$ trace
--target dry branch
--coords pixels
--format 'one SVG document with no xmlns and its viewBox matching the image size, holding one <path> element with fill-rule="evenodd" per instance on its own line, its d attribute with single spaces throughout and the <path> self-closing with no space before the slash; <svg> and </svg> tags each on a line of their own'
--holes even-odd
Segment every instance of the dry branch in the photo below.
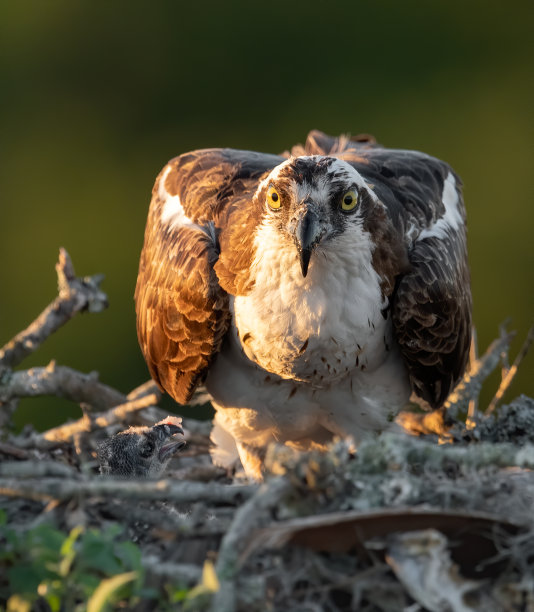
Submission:
<svg viewBox="0 0 534 612">
<path fill-rule="evenodd" d="M 44 395 L 51 395 L 68 399 L 78 403 L 83 403 L 97 410 L 106 409 L 124 403 L 125 396 L 111 387 L 99 382 L 97 372 L 84 374 L 65 366 L 57 366 L 53 360 L 45 367 L 36 367 L 23 371 L 12 372 L 4 377 L 4 381 L 0 386 L 0 403 L 8 402 L 14 398 L 32 397 Z"/>
<path fill-rule="evenodd" d="M 42 478 L 38 480 L 30 479 L 23 481 L 10 478 L 0 478 L 0 496 L 13 497 L 25 497 L 30 499 L 65 500 L 82 496 L 90 496 L 111 497 L 117 499 L 130 499 L 163 500 L 184 503 L 190 503 L 203 501 L 212 503 L 239 504 L 250 497 L 258 488 L 254 485 L 224 485 L 213 483 L 208 484 L 192 482 L 172 482 L 168 480 L 151 481 L 123 480 L 102 477 L 89 480 L 58 478 Z"/>
<path fill-rule="evenodd" d="M 33 461 L 29 461 L 7 462 L 0 464 L 0 477 L 32 478 L 41 477 L 56 477 L 75 478 L 77 475 L 76 470 L 68 465 L 57 461 Z"/>
<path fill-rule="evenodd" d="M 268 521 L 272 515 L 273 510 L 279 505 L 280 501 L 291 489 L 291 484 L 287 479 L 277 478 L 261 486 L 257 493 L 237 510 L 231 525 L 228 531 L 222 540 L 217 559 L 216 570 L 220 584 L 220 588 L 214 595 L 211 610 L 215 612 L 233 612 L 236 608 L 235 580 L 243 561 L 243 554 L 249 541 L 249 537 L 252 531 Z"/>
<path fill-rule="evenodd" d="M 469 370 L 464 376 L 462 380 L 451 393 L 443 406 L 451 418 L 456 419 L 459 412 L 467 412 L 469 407 L 469 402 L 478 397 L 483 383 L 497 366 L 501 358 L 502 352 L 507 353 L 511 342 L 515 334 L 513 333 L 507 333 L 503 330 L 500 338 L 494 341 L 488 348 L 483 356 L 472 364 Z"/>
<path fill-rule="evenodd" d="M 49 430 L 45 432 L 39 437 L 46 441 L 59 443 L 72 441 L 76 435 L 93 431 L 105 428 L 117 423 L 123 423 L 131 413 L 157 404 L 158 398 L 156 394 L 152 394 L 139 397 L 133 400 L 124 403 L 103 413 L 92 415 L 87 415 L 72 423 L 68 423 Z M 39 445 L 39 440 L 37 439 L 35 444 Z"/>
<path fill-rule="evenodd" d="M 523 344 L 512 366 L 506 369 L 499 387 L 495 395 L 486 409 L 485 414 L 488 415 L 492 413 L 504 395 L 504 394 L 511 384 L 518 370 L 520 364 L 528 352 L 532 343 L 534 342 L 534 326 L 531 327 Z"/>
<path fill-rule="evenodd" d="M 188 585 L 196 584 L 200 581 L 202 570 L 199 566 L 192 564 L 185 564 L 171 563 L 162 561 L 159 557 L 154 555 L 142 557 L 142 565 L 148 574 L 156 577 L 169 579 L 175 582 L 184 583 Z"/>
<path fill-rule="evenodd" d="M 47 338 L 76 314 L 83 311 L 99 312 L 107 307 L 107 295 L 99 289 L 103 278 L 102 274 L 83 278 L 76 277 L 70 257 L 65 249 L 61 248 L 56 268 L 58 279 L 58 297 L 24 330 L 17 335 L 0 350 L 0 367 L 9 368 L 15 367 L 25 358 L 36 350 L 43 342 Z"/>
<path fill-rule="evenodd" d="M 0 453 L 2 454 L 9 455 L 18 459 L 27 459 L 29 455 L 27 450 L 22 449 L 15 445 L 3 442 L 0 442 Z"/>
</svg>

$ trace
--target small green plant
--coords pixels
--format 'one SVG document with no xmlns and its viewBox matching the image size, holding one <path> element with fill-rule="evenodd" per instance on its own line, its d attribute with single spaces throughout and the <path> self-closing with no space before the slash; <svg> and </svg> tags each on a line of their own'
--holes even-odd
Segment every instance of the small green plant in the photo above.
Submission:
<svg viewBox="0 0 534 612">
<path fill-rule="evenodd" d="M 0 509 L 0 603 L 7 612 L 23 612 L 31 610 L 38 600 L 45 601 L 52 612 L 59 612 L 63 610 L 97 612 L 110 609 L 113 604 L 119 602 L 131 609 L 142 599 L 153 596 L 154 592 L 143 589 L 144 577 L 139 547 L 128 541 L 121 541 L 122 526 L 113 525 L 105 530 L 87 529 L 76 527 L 66 534 L 48 524 L 43 524 L 25 532 L 7 526 L 5 512 Z"/>
</svg>

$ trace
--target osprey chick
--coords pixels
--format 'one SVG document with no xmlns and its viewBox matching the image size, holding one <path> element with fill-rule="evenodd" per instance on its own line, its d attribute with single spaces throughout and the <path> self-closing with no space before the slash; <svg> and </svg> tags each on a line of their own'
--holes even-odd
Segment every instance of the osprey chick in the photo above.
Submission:
<svg viewBox="0 0 534 612">
<path fill-rule="evenodd" d="M 135 293 L 138 337 L 152 376 L 178 403 L 186 403 L 200 382 L 205 381 L 217 412 L 212 437 L 217 446 L 213 459 L 226 466 L 239 456 L 248 474 L 259 477 L 265 448 L 272 440 L 302 449 L 325 445 L 334 436 L 353 436 L 356 442 L 369 433 L 383 430 L 408 399 L 412 390 L 434 407 L 441 405 L 466 368 L 471 330 L 471 299 L 466 249 L 465 216 L 460 181 L 447 164 L 420 152 L 384 149 L 370 140 L 334 139 L 316 131 L 309 134 L 306 144 L 283 156 L 227 149 L 210 149 L 191 152 L 169 161 L 155 182 Z"/>
<path fill-rule="evenodd" d="M 174 453 L 186 444 L 183 436 L 184 432 L 181 426 L 181 418 L 170 416 L 151 427 L 132 427 L 115 435 L 101 443 L 98 449 L 98 456 L 101 474 L 128 477 L 142 477 L 157 478 L 162 474 Z"/>
</svg>

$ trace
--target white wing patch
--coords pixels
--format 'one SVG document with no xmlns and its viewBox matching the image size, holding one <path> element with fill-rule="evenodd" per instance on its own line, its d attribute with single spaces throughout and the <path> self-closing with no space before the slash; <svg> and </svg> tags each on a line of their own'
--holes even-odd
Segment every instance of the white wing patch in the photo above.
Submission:
<svg viewBox="0 0 534 612">
<path fill-rule="evenodd" d="M 449 173 L 444 183 L 442 197 L 442 201 L 445 207 L 445 213 L 431 226 L 423 230 L 419 235 L 417 240 L 422 240 L 426 238 L 434 238 L 444 239 L 447 235 L 447 231 L 455 231 L 464 223 L 458 207 L 459 197 L 456 188 L 456 182 L 452 173 Z"/>
<path fill-rule="evenodd" d="M 197 224 L 193 223 L 191 219 L 186 215 L 178 195 L 171 196 L 165 187 L 165 182 L 168 175 L 172 168 L 170 165 L 164 172 L 159 183 L 158 195 L 163 204 L 161 215 L 161 221 L 164 223 L 168 223 L 172 229 L 183 226 L 191 226 L 201 229 Z"/>
<path fill-rule="evenodd" d="M 215 242 L 215 231 L 213 222 L 208 222 L 206 226 L 201 226 L 194 222 L 187 216 L 181 203 L 180 197 L 177 195 L 171 196 L 165 187 L 165 182 L 168 175 L 172 168 L 170 165 L 164 172 L 161 178 L 158 189 L 158 195 L 163 204 L 161 212 L 161 222 L 167 225 L 171 229 L 175 230 L 181 227 L 187 227 L 201 231 L 209 236 L 212 241 Z"/>
</svg>

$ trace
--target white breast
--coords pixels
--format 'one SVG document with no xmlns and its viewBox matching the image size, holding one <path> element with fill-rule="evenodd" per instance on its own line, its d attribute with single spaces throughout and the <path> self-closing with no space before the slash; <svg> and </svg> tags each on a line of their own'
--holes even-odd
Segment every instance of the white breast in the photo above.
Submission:
<svg viewBox="0 0 534 612">
<path fill-rule="evenodd" d="M 369 235 L 358 226 L 352 227 L 343 234 L 318 247 L 312 255 L 309 271 L 306 279 L 302 275 L 295 246 L 281 238 L 277 231 L 265 224 L 256 235 L 256 257 L 252 267 L 256 282 L 253 290 L 249 295 L 236 297 L 234 303 L 235 321 L 242 347 L 248 357 L 266 370 L 282 377 L 308 382 L 317 387 L 324 387 L 356 370 L 371 371 L 380 365 L 387 355 L 386 345 L 392 346 L 391 325 L 380 312 L 388 305 L 382 299 L 379 276 L 371 265 L 372 245 Z"/>
</svg>

